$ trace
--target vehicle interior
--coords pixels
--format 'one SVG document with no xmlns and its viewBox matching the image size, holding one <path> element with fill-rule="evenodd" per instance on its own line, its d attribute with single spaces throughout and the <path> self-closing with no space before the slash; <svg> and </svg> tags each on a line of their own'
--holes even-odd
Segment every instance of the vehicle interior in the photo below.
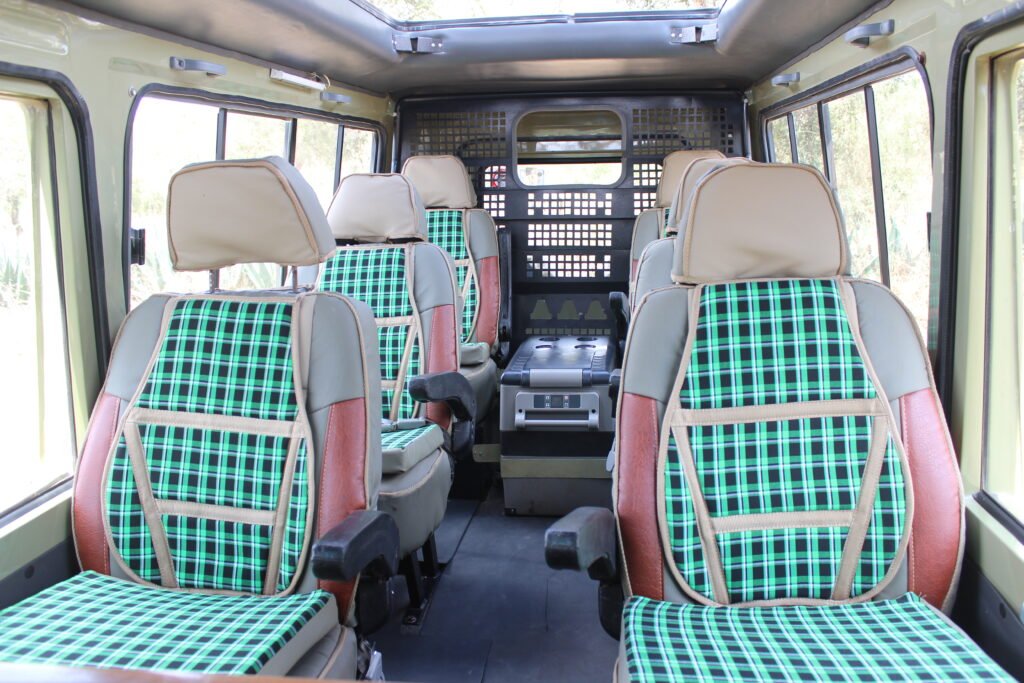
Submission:
<svg viewBox="0 0 1024 683">
<path fill-rule="evenodd" d="M 420 683 L 774 681 L 1024 681 L 1024 2 L 1005 0 L 308 0 L 0 0 L 0 426 L 9 441 L 0 489 L 0 681 L 126 682 L 331 679 Z"/>
</svg>

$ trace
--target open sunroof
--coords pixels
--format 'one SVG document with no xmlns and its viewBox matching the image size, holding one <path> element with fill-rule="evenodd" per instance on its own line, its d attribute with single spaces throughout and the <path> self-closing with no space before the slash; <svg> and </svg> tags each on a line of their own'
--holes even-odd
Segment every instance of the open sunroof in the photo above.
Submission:
<svg viewBox="0 0 1024 683">
<path fill-rule="evenodd" d="M 604 13 L 616 15 L 665 11 L 672 12 L 719 8 L 726 0 L 516 0 L 512 3 L 508 0 L 368 0 L 367 2 L 394 19 L 401 22 L 466 21 L 494 19 Z"/>
</svg>

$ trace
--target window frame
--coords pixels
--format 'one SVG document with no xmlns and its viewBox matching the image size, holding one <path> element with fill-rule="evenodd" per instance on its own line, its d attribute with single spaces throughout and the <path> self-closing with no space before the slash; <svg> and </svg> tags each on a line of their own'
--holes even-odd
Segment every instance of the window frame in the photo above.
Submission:
<svg viewBox="0 0 1024 683">
<path fill-rule="evenodd" d="M 101 380 L 105 376 L 112 345 L 105 279 L 105 268 L 102 225 L 100 217 L 95 154 L 95 141 L 87 104 L 71 80 L 64 74 L 58 71 L 0 61 L 0 77 L 14 79 L 45 86 L 51 90 L 60 101 L 72 124 L 78 155 L 77 175 L 81 183 L 82 221 L 85 227 L 86 254 L 93 324 L 95 335 L 97 370 Z M 63 262 L 61 262 L 60 276 L 63 284 Z M 67 326 L 67 311 L 66 304 L 63 313 Z M 54 166 L 50 173 L 58 173 Z M 55 221 L 59 227 L 59 215 Z M 51 105 L 51 119 L 54 112 Z M 61 296 L 66 296 L 62 289 Z"/>
<path fill-rule="evenodd" d="M 69 472 L 29 492 L 12 504 L 0 510 L 0 531 L 48 501 L 71 491 L 80 454 L 81 432 L 77 418 L 75 365 L 72 356 L 65 264 L 63 201 L 69 190 L 63 183 L 76 179 L 80 180 L 81 218 L 86 230 L 86 257 L 89 267 L 90 296 L 99 374 L 105 375 L 109 352 L 108 322 L 102 263 L 102 236 L 99 221 L 97 184 L 92 133 L 86 105 L 69 79 L 59 72 L 0 62 L 0 81 L 26 82 L 22 88 L 3 88 L 3 94 L 13 100 L 34 100 L 44 105 L 47 127 L 46 146 L 47 168 L 43 169 L 50 188 L 53 253 L 44 257 L 53 257 L 60 321 L 63 337 L 62 347 L 71 445 Z M 62 173 L 59 163 L 56 116 L 67 114 L 71 121 L 77 150 L 77 167 L 67 167 L 68 173 Z M 98 270 L 94 267 L 93 260 L 98 254 L 100 266 Z M 54 109 L 58 101 L 63 111 Z"/>
<path fill-rule="evenodd" d="M 221 160 L 225 158 L 227 118 L 229 112 L 285 120 L 287 148 L 284 157 L 292 164 L 295 159 L 298 120 L 311 120 L 339 125 L 335 154 L 334 185 L 336 191 L 340 178 L 345 128 L 355 128 L 368 131 L 374 134 L 373 161 L 373 172 L 380 172 L 384 165 L 386 129 L 379 121 L 298 106 L 159 83 L 150 83 L 134 93 L 126 124 L 124 144 L 122 202 L 122 275 L 126 310 L 131 310 L 131 252 L 132 138 L 137 110 L 145 97 L 152 97 L 180 102 L 202 104 L 218 108 L 216 145 L 214 159 Z"/>
<path fill-rule="evenodd" d="M 985 111 L 986 146 L 983 152 L 986 173 L 984 205 L 985 223 L 985 315 L 982 407 L 981 412 L 982 430 L 979 487 L 976 497 L 983 508 L 992 515 L 1020 541 L 1024 542 L 1024 519 L 1004 504 L 989 489 L 989 462 L 992 455 L 991 439 L 992 425 L 992 397 L 994 296 L 995 244 L 994 234 L 997 214 L 1006 209 L 997 205 L 996 199 L 1007 191 L 1014 192 L 1012 175 L 1004 181 L 1009 187 L 997 188 L 997 166 L 1011 163 L 1012 152 L 1000 147 L 996 138 L 1002 130 L 997 121 L 1006 114 L 999 109 L 1006 104 L 1005 98 L 1014 98 L 1012 76 L 1004 72 L 1003 59 L 1011 59 L 1011 64 L 1024 66 L 1024 45 L 986 54 L 984 72 L 978 74 L 986 80 L 984 84 L 988 91 L 987 111 Z"/>
<path fill-rule="evenodd" d="M 924 88 L 928 107 L 930 155 L 934 169 L 934 105 L 932 88 L 924 63 L 924 55 L 911 47 L 904 46 L 894 51 L 863 64 L 821 84 L 766 108 L 759 113 L 758 127 L 761 134 L 762 152 L 769 162 L 775 163 L 774 140 L 770 132 L 770 122 L 786 116 L 793 163 L 801 163 L 797 141 L 794 112 L 812 106 L 816 107 L 822 149 L 823 173 L 831 185 L 835 187 L 836 170 L 832 140 L 832 127 L 827 104 L 840 98 L 862 92 L 866 115 L 877 243 L 879 247 L 879 270 L 881 283 L 889 288 L 891 282 L 889 262 L 888 235 L 874 90 L 873 85 L 910 72 L 917 72 Z M 931 278 L 929 288 L 938 287 L 939 302 L 936 322 L 939 326 L 933 343 L 928 329 L 922 331 L 929 351 L 933 353 L 936 373 L 944 356 L 939 350 L 943 345 L 942 322 L 946 313 L 941 304 L 944 280 Z M 938 245 L 938 253 L 931 252 L 941 264 L 948 246 L 943 239 Z M 929 224 L 928 243 L 932 245 L 935 237 L 933 226 Z"/>
<path fill-rule="evenodd" d="M 511 162 L 507 172 L 511 173 L 519 185 L 525 190 L 540 191 L 553 191 L 586 188 L 592 188 L 596 190 L 616 188 L 621 186 L 626 179 L 630 172 L 626 158 L 626 150 L 631 138 L 626 119 L 622 112 L 599 105 L 582 105 L 580 106 L 552 106 L 531 108 L 524 111 L 512 121 L 510 129 L 513 133 Z M 569 113 L 578 111 L 609 112 L 617 116 L 620 122 L 621 139 L 620 164 L 620 173 L 615 181 L 607 184 L 595 185 L 575 183 L 571 184 L 531 185 L 523 182 L 519 174 L 519 163 L 518 132 L 519 126 L 524 119 L 533 114 L 544 113 Z"/>
</svg>

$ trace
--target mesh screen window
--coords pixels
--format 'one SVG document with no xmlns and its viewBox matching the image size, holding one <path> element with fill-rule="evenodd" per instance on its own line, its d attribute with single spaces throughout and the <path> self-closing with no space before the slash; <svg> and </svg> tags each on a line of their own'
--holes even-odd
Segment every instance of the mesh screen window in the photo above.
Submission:
<svg viewBox="0 0 1024 683">
<path fill-rule="evenodd" d="M 741 93 L 704 93 L 637 97 L 611 96 L 556 97 L 546 96 L 404 99 L 399 105 L 398 144 L 399 162 L 416 154 L 456 154 L 466 163 L 477 192 L 479 206 L 489 211 L 510 237 L 511 249 L 507 263 L 512 292 L 510 329 L 513 349 L 528 334 L 585 331 L 589 334 L 608 334 L 612 320 L 607 307 L 608 291 L 628 291 L 630 268 L 629 252 L 635 216 L 654 205 L 664 156 L 679 149 L 715 149 L 731 156 L 747 154 Z M 549 184 L 589 165 L 594 172 L 588 177 L 577 176 L 574 184 Z M 532 186 L 523 182 L 523 166 L 534 166 Z M 543 165 L 546 185 L 536 184 L 537 167 Z M 572 112 L 572 116 L 552 116 L 550 112 Z"/>
</svg>

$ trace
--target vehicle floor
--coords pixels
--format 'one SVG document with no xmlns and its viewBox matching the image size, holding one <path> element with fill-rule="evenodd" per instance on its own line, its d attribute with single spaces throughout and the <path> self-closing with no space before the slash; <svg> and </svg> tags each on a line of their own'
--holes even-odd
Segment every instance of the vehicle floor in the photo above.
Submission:
<svg viewBox="0 0 1024 683">
<path fill-rule="evenodd" d="M 603 631 L 597 615 L 597 585 L 583 573 L 551 570 L 544 562 L 543 534 L 554 518 L 504 516 L 501 488 L 495 486 L 484 501 L 450 500 L 445 520 L 436 535 L 439 559 L 446 565 L 433 594 L 431 605 L 418 633 L 414 633 L 397 618 L 370 637 L 382 653 L 384 672 L 388 680 L 424 683 L 497 683 L 529 681 L 587 682 L 610 681 L 619 644 Z"/>
</svg>

